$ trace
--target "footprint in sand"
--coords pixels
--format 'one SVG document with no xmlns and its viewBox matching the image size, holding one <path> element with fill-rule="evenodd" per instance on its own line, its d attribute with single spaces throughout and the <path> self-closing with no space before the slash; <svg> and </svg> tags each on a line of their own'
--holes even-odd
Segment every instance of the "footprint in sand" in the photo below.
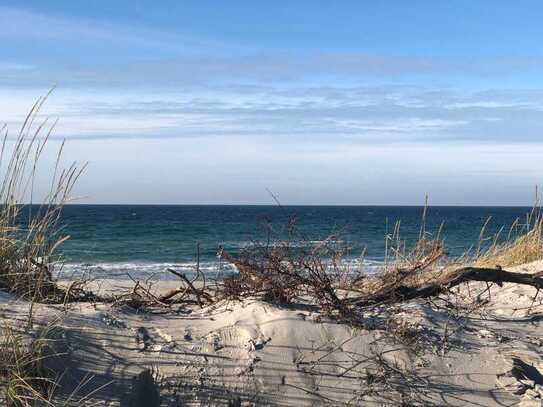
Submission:
<svg viewBox="0 0 543 407">
<path fill-rule="evenodd" d="M 184 339 L 186 341 L 192 341 L 192 332 L 190 327 L 187 327 L 184 332 L 183 340 Z"/>
<path fill-rule="evenodd" d="M 250 350 L 259 350 L 263 349 L 266 344 L 272 339 L 270 338 L 265 339 L 260 337 L 259 338 L 253 339 L 251 338 L 248 342 L 249 351 Z"/>
<path fill-rule="evenodd" d="M 171 335 L 163 332 L 158 328 L 152 328 L 149 330 L 144 327 L 138 327 L 136 330 L 136 340 L 138 347 L 139 351 L 156 351 L 171 350 L 175 348 L 177 344 L 173 339 Z"/>
<path fill-rule="evenodd" d="M 102 322 L 108 326 L 111 326 L 117 328 L 127 328 L 127 323 L 106 312 L 99 314 L 99 317 Z"/>
<path fill-rule="evenodd" d="M 223 348 L 224 347 L 222 337 L 217 333 L 214 332 L 210 334 L 205 338 L 207 344 L 211 346 L 213 350 L 213 351 L 217 351 Z"/>
<path fill-rule="evenodd" d="M 261 350 L 272 338 L 264 338 L 262 334 L 256 330 L 233 325 L 208 334 L 205 338 L 205 341 L 212 346 L 214 351 L 226 348 L 233 352 L 241 352 L 246 353 L 257 350 Z"/>
<path fill-rule="evenodd" d="M 177 345 L 172 336 L 166 333 L 165 333 L 158 328 L 153 328 L 157 336 L 161 339 L 163 343 L 158 350 L 169 350 L 174 349 Z"/>
<path fill-rule="evenodd" d="M 145 351 L 149 349 L 154 343 L 154 342 L 148 331 L 145 327 L 138 327 L 136 330 L 136 340 L 138 347 L 139 351 Z"/>
</svg>

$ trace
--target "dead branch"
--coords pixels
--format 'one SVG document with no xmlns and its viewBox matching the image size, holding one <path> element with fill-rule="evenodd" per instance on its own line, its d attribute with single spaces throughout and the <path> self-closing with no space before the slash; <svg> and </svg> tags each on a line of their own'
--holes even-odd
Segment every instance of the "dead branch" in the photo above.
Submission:
<svg viewBox="0 0 543 407">
<path fill-rule="evenodd" d="M 167 271 L 175 275 L 181 279 L 187 286 L 190 290 L 192 294 L 196 297 L 197 302 L 200 307 L 203 307 L 202 297 L 209 303 L 214 302 L 212 296 L 204 290 L 195 288 L 193 284 L 185 275 L 174 270 L 168 267 Z M 178 289 L 170 292 L 161 298 L 162 301 L 169 300 L 179 293 L 186 292 L 186 290 Z"/>
<path fill-rule="evenodd" d="M 449 274 L 452 276 L 444 281 L 437 282 L 420 287 L 404 285 L 403 284 L 362 297 L 352 298 L 347 301 L 352 305 L 363 306 L 374 305 L 380 303 L 390 303 L 407 301 L 420 298 L 426 298 L 436 296 L 451 289 L 452 288 L 466 282 L 472 281 L 489 282 L 495 283 L 501 286 L 504 283 L 512 283 L 516 284 L 529 285 L 538 289 L 543 288 L 543 278 L 528 274 L 520 273 L 510 272 L 497 268 L 488 268 L 464 267 Z"/>
</svg>

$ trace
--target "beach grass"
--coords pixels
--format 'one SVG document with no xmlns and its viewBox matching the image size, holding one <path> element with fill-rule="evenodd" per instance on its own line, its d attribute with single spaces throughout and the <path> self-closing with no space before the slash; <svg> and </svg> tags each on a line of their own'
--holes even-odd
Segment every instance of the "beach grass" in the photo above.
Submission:
<svg viewBox="0 0 543 407">
<path fill-rule="evenodd" d="M 85 167 L 74 162 L 66 168 L 61 168 L 63 142 L 58 149 L 47 193 L 35 204 L 35 184 L 39 169 L 56 122 L 40 116 L 40 111 L 49 94 L 37 100 L 26 117 L 19 131 L 13 137 L 7 126 L 0 127 L 1 145 L 0 156 L 0 289 L 24 300 L 29 304 L 27 330 L 32 330 L 35 303 L 63 303 L 70 292 L 58 286 L 53 276 L 51 265 L 56 259 L 55 250 L 67 237 L 60 235 L 59 219 L 62 208 L 70 199 L 70 195 L 75 184 Z M 53 405 L 48 397 L 55 385 L 43 362 L 49 341 L 43 331 L 38 335 L 16 331 L 6 320 L 0 331 L 0 391 L 7 406 Z M 54 325 L 47 330 L 54 329 Z"/>
<path fill-rule="evenodd" d="M 27 116 L 17 134 L 13 138 L 5 125 L 3 129 L 2 142 L 0 153 L 0 167 L 2 174 L 0 181 L 0 288 L 29 300 L 36 301 L 61 302 L 63 291 L 58 288 L 53 279 L 50 266 L 55 259 L 55 249 L 67 238 L 60 235 L 59 216 L 64 204 L 69 201 L 71 191 L 85 167 L 74 162 L 66 168 L 61 168 L 63 142 L 58 150 L 48 192 L 42 198 L 39 205 L 34 204 L 34 188 L 38 169 L 56 123 L 46 119 L 41 120 L 40 111 L 48 95 L 45 95 L 36 102 Z"/>
<path fill-rule="evenodd" d="M 507 237 L 503 243 L 498 243 L 499 237 L 499 232 L 493 237 L 490 245 L 485 249 L 481 251 L 481 243 L 479 243 L 476 255 L 473 264 L 478 267 L 504 267 L 515 266 L 527 263 L 543 258 L 543 218 L 537 206 L 535 206 L 531 213 L 527 214 L 525 224 L 520 225 L 518 220 L 514 222 L 511 226 Z M 484 226 L 481 232 L 482 237 L 484 234 Z"/>
<path fill-rule="evenodd" d="M 54 325 L 44 330 L 35 338 L 30 338 L 7 324 L 1 329 L 0 342 L 0 386 L 0 401 L 3 397 L 4 405 L 22 407 L 33 406 L 38 403 L 42 405 L 53 405 L 50 401 L 55 385 L 53 372 L 46 368 L 44 362 L 48 356 L 50 347 L 49 330 L 54 329 Z"/>
</svg>

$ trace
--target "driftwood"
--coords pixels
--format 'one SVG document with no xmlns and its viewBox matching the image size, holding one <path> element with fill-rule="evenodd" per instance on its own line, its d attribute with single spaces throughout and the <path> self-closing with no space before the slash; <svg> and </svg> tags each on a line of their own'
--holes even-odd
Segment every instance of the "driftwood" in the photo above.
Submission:
<svg viewBox="0 0 543 407">
<path fill-rule="evenodd" d="M 311 258 L 288 264 L 289 257 L 275 258 L 273 251 L 266 251 L 266 256 L 261 261 L 239 259 L 224 252 L 222 257 L 235 264 L 239 272 L 239 276 L 235 277 L 240 285 L 241 294 L 236 297 L 241 298 L 245 294 L 261 295 L 265 298 L 308 298 L 313 301 L 326 312 L 337 312 L 344 317 L 349 317 L 353 307 L 360 307 L 403 302 L 418 299 L 433 297 L 446 292 L 455 286 L 472 281 L 477 281 L 496 284 L 500 286 L 505 283 L 528 285 L 537 289 L 534 300 L 543 286 L 543 272 L 534 274 L 519 273 L 502 270 L 499 266 L 495 268 L 473 267 L 465 267 L 449 271 L 435 280 L 430 277 L 435 264 L 444 253 L 441 245 L 433 245 L 425 256 L 408 266 L 400 267 L 387 274 L 376 276 L 378 284 L 365 290 L 363 288 L 368 275 L 361 276 L 355 275 L 348 284 L 339 285 L 337 280 L 326 271 L 327 267 L 322 262 L 316 262 Z M 425 275 L 429 273 L 425 283 L 417 283 L 418 277 L 413 281 L 412 277 Z M 279 290 L 289 291 L 289 296 L 267 295 Z"/>
<path fill-rule="evenodd" d="M 435 277 L 435 263 L 444 254 L 440 245 L 433 245 L 428 251 L 410 264 L 394 268 L 377 275 L 341 274 L 341 269 L 323 261 L 321 256 L 313 254 L 298 258 L 288 252 L 273 249 L 265 251 L 260 257 L 250 256 L 234 257 L 223 251 L 221 257 L 236 265 L 238 273 L 224 278 L 221 282 L 216 282 L 212 290 L 206 286 L 204 274 L 197 268 L 196 277 L 191 280 L 178 271 L 168 268 L 167 271 L 180 279 L 182 284 L 178 287 L 160 296 L 151 293 L 150 287 L 144 288 L 137 283 L 131 295 L 123 299 L 137 305 L 162 306 L 168 307 L 173 304 L 196 304 L 201 307 L 226 299 L 238 300 L 251 296 L 257 296 L 266 301 L 282 304 L 289 304 L 295 301 L 309 301 L 326 313 L 351 320 L 356 308 L 384 304 L 391 304 L 438 296 L 463 283 L 474 281 L 489 283 L 493 283 L 501 286 L 504 282 L 531 286 L 537 289 L 534 300 L 543 286 L 543 273 L 530 274 L 505 271 L 500 268 L 465 267 L 454 270 L 448 270 Z M 202 286 L 195 286 L 195 280 L 203 281 Z"/>
<path fill-rule="evenodd" d="M 314 275 L 310 278 L 300 271 L 291 271 L 267 269 L 256 270 L 245 263 L 245 272 L 231 282 L 240 285 L 233 294 L 230 290 L 227 279 L 212 290 L 205 287 L 198 288 L 183 274 L 171 269 L 167 270 L 181 279 L 184 285 L 160 296 L 153 294 L 149 287 L 143 287 L 137 281 L 132 293 L 114 297 L 109 302 L 132 305 L 137 308 L 143 306 L 155 306 L 168 307 L 172 304 L 196 304 L 201 307 L 214 303 L 222 299 L 240 299 L 247 296 L 257 295 L 268 301 L 276 302 L 282 300 L 275 291 L 288 289 L 295 295 L 311 300 L 325 312 L 338 315 L 350 321 L 355 308 L 360 307 L 399 303 L 417 299 L 423 299 L 438 296 L 461 284 L 476 281 L 496 284 L 500 286 L 504 283 L 527 285 L 536 288 L 535 300 L 539 292 L 543 287 L 543 272 L 532 274 L 511 272 L 496 268 L 488 268 L 466 267 L 450 272 L 444 277 L 422 285 L 410 284 L 404 275 L 396 281 L 380 287 L 375 287 L 363 295 L 359 286 L 351 285 L 350 289 L 345 287 L 340 288 L 330 281 L 317 278 L 322 276 Z M 252 269 L 249 275 L 256 280 L 250 279 L 255 285 L 251 286 L 237 280 L 243 275 L 247 278 L 247 269 Z M 288 276 L 293 280 L 288 283 L 297 283 L 288 286 L 280 279 Z M 261 282 L 277 284 L 270 286 Z M 242 264 L 237 260 L 237 266 Z"/>
<path fill-rule="evenodd" d="M 172 269 L 168 268 L 167 271 L 175 275 L 181 279 L 186 285 L 186 287 L 182 288 L 175 289 L 167 293 L 160 298 L 160 302 L 166 302 L 171 300 L 172 298 L 181 293 L 185 294 L 190 291 L 194 295 L 199 306 L 202 307 L 203 305 L 202 297 L 209 303 L 213 302 L 212 296 L 203 289 L 197 289 L 189 279 L 183 274 L 176 271 Z"/>
<path fill-rule="evenodd" d="M 452 277 L 445 281 L 438 282 L 421 287 L 415 287 L 403 285 L 395 286 L 387 290 L 371 295 L 349 299 L 350 305 L 365 306 L 381 303 L 394 303 L 412 300 L 412 299 L 433 297 L 465 282 L 476 281 L 491 283 L 495 283 L 501 286 L 504 283 L 511 283 L 531 286 L 536 288 L 538 291 L 543 288 L 543 278 L 540 277 L 541 273 L 532 274 L 518 273 L 505 271 L 499 268 L 488 268 L 466 267 L 451 273 Z"/>
</svg>

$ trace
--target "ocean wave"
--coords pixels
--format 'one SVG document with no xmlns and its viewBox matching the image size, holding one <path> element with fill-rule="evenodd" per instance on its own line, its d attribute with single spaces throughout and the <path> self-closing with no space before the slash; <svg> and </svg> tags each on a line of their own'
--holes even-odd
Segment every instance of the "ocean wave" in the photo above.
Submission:
<svg viewBox="0 0 543 407">
<path fill-rule="evenodd" d="M 92 278 L 111 278 L 115 279 L 144 278 L 152 277 L 161 280 L 174 280 L 178 278 L 173 274 L 168 272 L 167 269 L 171 269 L 189 276 L 195 275 L 198 267 L 196 262 L 177 263 L 169 262 L 99 262 L 97 263 L 68 263 L 60 264 L 55 267 L 55 274 L 58 278 L 65 279 L 71 279 L 86 276 Z M 231 263 L 215 261 L 216 262 L 200 262 L 199 267 L 200 271 L 211 277 L 220 278 L 228 274 L 237 273 L 236 267 Z M 342 265 L 348 270 L 357 271 L 361 269 L 367 272 L 374 272 L 379 270 L 382 266 L 382 262 L 373 260 L 354 258 L 347 258 L 342 260 Z"/>
<path fill-rule="evenodd" d="M 346 243 L 344 240 L 335 239 L 315 240 L 292 240 L 284 239 L 277 241 L 268 242 L 265 240 L 259 239 L 252 241 L 248 240 L 236 241 L 225 241 L 220 244 L 220 246 L 226 249 L 248 249 L 252 247 L 263 247 L 261 246 L 278 247 L 305 248 L 313 248 L 313 247 L 325 244 L 332 245 L 342 245 Z"/>
<path fill-rule="evenodd" d="M 166 270 L 171 269 L 189 276 L 196 274 L 198 265 L 194 262 L 183 263 L 157 262 L 101 262 L 99 263 L 66 263 L 55 268 L 55 273 L 58 278 L 62 278 L 69 279 L 84 276 L 88 276 L 94 278 L 110 278 L 119 279 L 140 278 L 146 278 L 153 277 L 158 279 L 167 280 L 177 279 L 177 277 Z M 199 265 L 200 271 L 212 276 L 218 276 L 238 272 L 233 264 L 222 262 L 204 262 Z"/>
</svg>

